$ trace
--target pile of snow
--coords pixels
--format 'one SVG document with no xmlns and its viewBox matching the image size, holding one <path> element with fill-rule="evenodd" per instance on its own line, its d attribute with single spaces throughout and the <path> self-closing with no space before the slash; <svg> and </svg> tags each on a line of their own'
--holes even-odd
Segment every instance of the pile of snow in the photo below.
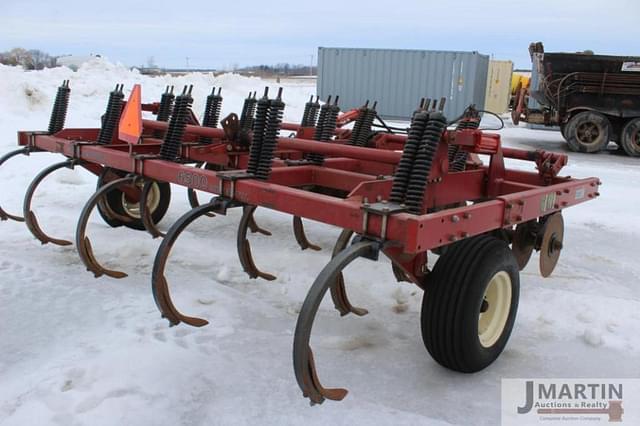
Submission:
<svg viewBox="0 0 640 426">
<path fill-rule="evenodd" d="M 126 91 L 136 84 L 141 84 L 143 102 L 157 102 L 167 86 L 173 86 L 176 93 L 180 93 L 185 85 L 193 85 L 194 112 L 202 113 L 206 99 L 213 86 L 222 88 L 223 101 L 222 115 L 241 111 L 243 99 L 251 92 L 256 91 L 261 95 L 265 86 L 271 86 L 273 91 L 278 85 L 274 82 L 252 77 L 246 77 L 231 73 L 215 76 L 207 73 L 192 73 L 177 77 L 169 75 L 159 76 L 146 76 L 119 64 L 113 64 L 101 58 L 95 58 L 86 62 L 75 72 L 66 67 L 58 67 L 35 72 L 24 72 L 21 68 L 0 65 L 0 92 L 2 96 L 0 104 L 5 113 L 18 116 L 20 120 L 31 124 L 40 123 L 39 128 L 46 128 L 53 101 L 58 87 L 63 80 L 69 80 L 72 91 L 67 122 L 67 127 L 97 126 L 100 117 L 104 112 L 109 92 L 118 84 L 124 84 Z M 283 99 L 287 106 L 285 113 L 285 121 L 299 121 L 304 105 L 310 95 L 315 93 L 315 84 L 311 81 L 304 84 L 292 84 L 283 92 Z M 3 131 L 14 131 L 18 126 L 13 129 L 3 127 Z"/>
<path fill-rule="evenodd" d="M 346 386 L 351 392 L 344 401 L 311 408 L 300 394 L 291 368 L 291 346 L 297 313 L 312 281 L 329 259 L 339 228 L 306 221 L 309 238 L 324 248 L 321 252 L 300 251 L 292 236 L 290 217 L 259 208 L 255 219 L 274 236 L 250 236 L 258 266 L 279 276 L 275 282 L 247 279 L 234 252 L 239 212 L 195 222 L 176 244 L 166 273 L 183 312 L 208 318 L 211 325 L 198 329 L 182 325 L 172 328 L 160 318 L 150 293 L 150 270 L 159 241 L 132 230 L 109 228 L 95 215 L 88 228 L 98 258 L 130 274 L 125 280 L 94 279 L 83 267 L 73 247 L 40 246 L 19 222 L 0 222 L 0 425 L 50 424 L 77 425 L 148 424 L 469 424 L 498 424 L 501 377 L 640 377 L 640 270 L 636 254 L 638 235 L 634 200 L 640 199 L 640 161 L 611 153 L 595 155 L 571 153 L 566 173 L 576 177 L 598 176 L 603 180 L 602 198 L 565 211 L 565 249 L 552 279 L 539 278 L 536 254 L 521 275 L 522 289 L 518 319 L 507 350 L 493 366 L 475 375 L 460 375 L 443 369 L 428 357 L 420 337 L 419 316 L 422 294 L 414 285 L 395 283 L 388 261 L 358 261 L 345 273 L 352 302 L 372 312 L 363 318 L 340 318 L 329 301 L 323 305 L 312 336 L 320 375 L 325 386 Z M 0 65 L 0 154 L 14 149 L 17 129 L 45 130 L 56 89 L 62 80 L 69 78 L 72 92 L 67 124 L 71 127 L 97 127 L 110 90 L 118 83 L 143 85 L 143 101 L 157 101 L 166 85 L 194 84 L 195 111 L 199 113 L 212 86 L 223 86 L 223 114 L 239 111 L 245 95 L 276 83 L 232 74 L 149 77 L 99 59 L 85 64 L 76 72 L 63 68 L 31 72 Z M 72 239 L 80 208 L 95 189 L 95 177 L 81 169 L 60 171 L 41 186 L 34 203 L 44 228 L 55 236 Z M 52 154 L 36 154 L 12 160 L 0 169 L 0 204 L 9 211 L 20 212 L 25 186 L 42 167 L 62 158 Z M 567 151 L 559 134 L 510 126 L 501 132 L 506 146 Z M 314 92 L 313 83 L 283 82 L 287 121 L 299 121 L 305 100 Z M 183 188 L 174 187 L 172 204 L 161 226 L 165 229 L 189 208 Z M 532 169 L 532 164 L 511 161 L 511 166 Z"/>
</svg>

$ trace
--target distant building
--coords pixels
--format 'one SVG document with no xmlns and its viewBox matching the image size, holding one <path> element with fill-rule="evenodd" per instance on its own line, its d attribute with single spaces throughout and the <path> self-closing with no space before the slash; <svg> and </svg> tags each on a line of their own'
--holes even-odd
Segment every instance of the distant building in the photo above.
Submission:
<svg viewBox="0 0 640 426">
<path fill-rule="evenodd" d="M 89 54 L 91 55 L 66 55 L 57 57 L 56 60 L 57 65 L 61 66 L 65 66 L 75 71 L 76 71 L 85 63 L 95 58 L 102 57 L 99 55 Z"/>
</svg>

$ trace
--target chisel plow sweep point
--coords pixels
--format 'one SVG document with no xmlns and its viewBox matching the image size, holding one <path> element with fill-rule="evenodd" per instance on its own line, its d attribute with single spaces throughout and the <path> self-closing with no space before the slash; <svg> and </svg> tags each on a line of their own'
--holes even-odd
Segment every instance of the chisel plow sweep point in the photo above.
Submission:
<svg viewBox="0 0 640 426">
<path fill-rule="evenodd" d="M 307 237 L 305 232 L 304 227 L 302 220 L 299 216 L 293 216 L 293 225 L 294 235 L 297 242 L 302 250 L 310 249 L 316 251 L 320 251 L 321 247 L 310 242 Z"/>
<path fill-rule="evenodd" d="M 107 269 L 100 264 L 95 257 L 90 240 L 86 235 L 88 221 L 93 210 L 107 193 L 116 188 L 129 184 L 135 184 L 140 177 L 133 175 L 117 179 L 112 181 L 102 186 L 88 199 L 81 212 L 76 229 L 76 244 L 79 255 L 87 270 L 93 273 L 96 278 L 105 275 L 118 279 L 126 277 L 126 273 L 120 271 Z"/>
<path fill-rule="evenodd" d="M 313 353 L 310 347 L 310 338 L 314 320 L 320 305 L 327 291 L 337 287 L 339 274 L 352 262 L 359 257 L 373 257 L 380 248 L 380 243 L 375 241 L 362 240 L 340 251 L 321 271 L 308 292 L 299 314 L 295 329 L 293 349 L 293 359 L 295 376 L 304 396 L 310 399 L 311 403 L 321 403 L 326 399 L 341 400 L 347 395 L 347 390 L 342 388 L 330 389 L 324 388 L 320 383 L 316 370 Z"/>
<path fill-rule="evenodd" d="M 220 200 L 216 198 L 210 202 L 199 206 L 187 212 L 174 223 L 167 232 L 158 249 L 154 260 L 152 272 L 152 291 L 155 302 L 163 317 L 169 321 L 171 325 L 176 325 L 182 322 L 195 327 L 199 327 L 209 324 L 206 320 L 199 318 L 187 316 L 181 313 L 175 306 L 171 298 L 168 283 L 165 276 L 165 269 L 172 248 L 181 233 L 193 222 L 200 217 L 209 214 L 210 217 L 214 217 L 213 212 L 219 208 Z"/>
<path fill-rule="evenodd" d="M 353 306 L 348 299 L 345 287 L 344 277 L 340 269 L 336 274 L 336 282 L 330 286 L 330 292 L 335 308 L 339 311 L 342 316 L 352 313 L 358 316 L 363 316 L 369 313 L 366 309 Z M 346 249 L 353 236 L 354 232 L 350 230 L 343 230 L 337 240 L 332 253 L 332 259 L 339 255 L 343 251 Z"/>
<path fill-rule="evenodd" d="M 35 191 L 40 184 L 47 176 L 60 169 L 65 168 L 73 169 L 77 160 L 69 159 L 49 166 L 42 170 L 32 181 L 27 188 L 24 199 L 23 208 L 23 212 L 26 225 L 30 232 L 43 244 L 51 243 L 56 245 L 65 246 L 72 245 L 72 242 L 67 240 L 54 238 L 45 233 L 40 226 L 36 216 L 32 209 L 32 202 Z"/>
<path fill-rule="evenodd" d="M 250 278 L 257 278 L 259 277 L 269 281 L 275 280 L 277 276 L 260 271 L 255 264 L 252 254 L 250 244 L 247 238 L 247 231 L 250 229 L 252 222 L 255 227 L 254 215 L 257 206 L 247 205 L 243 207 L 243 213 L 239 225 L 237 233 L 237 248 L 239 259 L 244 271 L 248 274 Z"/>
</svg>

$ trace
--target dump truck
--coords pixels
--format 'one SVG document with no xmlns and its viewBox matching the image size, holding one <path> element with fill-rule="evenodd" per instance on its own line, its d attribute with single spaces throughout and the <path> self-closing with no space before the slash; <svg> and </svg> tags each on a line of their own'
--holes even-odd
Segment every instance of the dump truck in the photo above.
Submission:
<svg viewBox="0 0 640 426">
<path fill-rule="evenodd" d="M 640 57 L 624 56 L 597 55 L 590 51 L 575 53 L 546 53 L 541 42 L 530 44 L 533 78 L 529 88 L 521 88 L 516 96 L 512 112 L 512 119 L 515 125 L 521 121 L 559 127 L 571 151 L 594 153 L 605 149 L 610 142 L 615 142 L 627 155 L 640 157 Z M 538 108 L 529 108 L 529 97 L 540 103 Z"/>
</svg>

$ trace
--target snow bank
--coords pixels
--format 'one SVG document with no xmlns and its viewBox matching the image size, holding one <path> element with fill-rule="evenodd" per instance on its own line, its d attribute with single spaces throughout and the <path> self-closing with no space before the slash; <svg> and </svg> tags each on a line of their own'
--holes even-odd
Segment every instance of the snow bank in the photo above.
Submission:
<svg viewBox="0 0 640 426">
<path fill-rule="evenodd" d="M 39 128 L 45 128 L 48 123 L 48 119 L 57 88 L 63 80 L 68 79 L 72 88 L 69 113 L 67 123 L 68 127 L 96 126 L 100 117 L 104 112 L 108 95 L 117 83 L 124 84 L 126 91 L 136 84 L 142 84 L 143 103 L 157 101 L 167 85 L 174 85 L 177 92 L 181 91 L 184 85 L 193 85 L 194 110 L 198 115 L 203 111 L 206 98 L 213 86 L 222 87 L 223 103 L 222 115 L 241 110 L 243 99 L 252 91 L 262 92 L 265 86 L 270 86 L 274 89 L 278 86 L 275 82 L 228 73 L 216 76 L 212 74 L 192 73 L 177 77 L 167 75 L 151 77 L 140 74 L 138 70 L 131 70 L 120 64 L 113 64 L 101 58 L 95 58 L 82 65 L 77 72 L 65 67 L 60 67 L 34 72 L 25 72 L 21 68 L 0 65 L 0 109 L 9 115 L 15 114 L 31 124 L 42 123 Z M 303 84 L 290 84 L 283 93 L 283 99 L 287 105 L 284 120 L 299 121 L 304 103 L 315 90 L 314 81 Z M 3 127 L 3 131 L 13 132 L 14 129 Z"/>
</svg>

